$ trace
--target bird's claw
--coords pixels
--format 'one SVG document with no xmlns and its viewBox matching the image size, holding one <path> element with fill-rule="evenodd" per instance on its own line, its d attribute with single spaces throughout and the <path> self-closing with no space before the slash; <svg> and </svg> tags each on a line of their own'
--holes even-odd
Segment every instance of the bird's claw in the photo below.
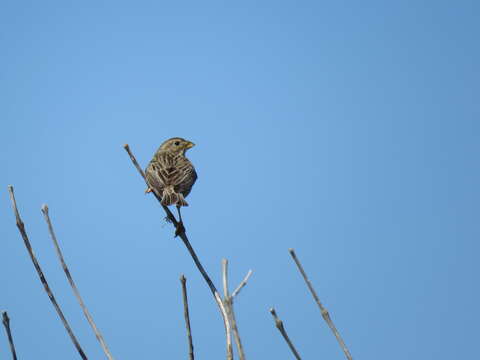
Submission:
<svg viewBox="0 0 480 360">
<path fill-rule="evenodd" d="M 145 194 L 149 193 L 153 191 L 149 186 L 145 191 Z"/>
<path fill-rule="evenodd" d="M 183 224 L 183 222 L 179 221 L 177 224 L 175 232 L 175 237 L 176 237 L 184 233 L 185 233 L 185 228 Z"/>
</svg>

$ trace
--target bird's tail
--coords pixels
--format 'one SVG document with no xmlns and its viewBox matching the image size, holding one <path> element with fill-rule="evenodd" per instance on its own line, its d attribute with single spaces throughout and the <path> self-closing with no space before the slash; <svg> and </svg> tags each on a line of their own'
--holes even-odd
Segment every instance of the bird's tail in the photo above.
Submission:
<svg viewBox="0 0 480 360">
<path fill-rule="evenodd" d="M 168 186 L 163 189 L 161 204 L 167 206 L 171 205 L 182 206 L 188 206 L 188 204 L 185 200 L 183 194 L 175 192 L 173 186 Z"/>
</svg>

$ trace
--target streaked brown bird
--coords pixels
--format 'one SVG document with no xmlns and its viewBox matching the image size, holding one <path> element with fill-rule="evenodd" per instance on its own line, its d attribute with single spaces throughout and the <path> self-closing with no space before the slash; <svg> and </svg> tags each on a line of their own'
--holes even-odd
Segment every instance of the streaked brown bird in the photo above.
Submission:
<svg viewBox="0 0 480 360">
<path fill-rule="evenodd" d="M 189 205 L 185 199 L 190 192 L 197 178 L 197 174 L 193 165 L 185 156 L 186 151 L 196 145 L 189 141 L 179 137 L 175 137 L 164 141 L 156 152 L 145 171 L 146 178 L 148 186 L 146 192 L 154 191 L 161 199 L 161 203 L 166 206 L 172 205 L 176 205 L 179 217 L 179 225 L 176 231 L 176 236 L 184 230 L 180 211 L 180 207 Z"/>
</svg>

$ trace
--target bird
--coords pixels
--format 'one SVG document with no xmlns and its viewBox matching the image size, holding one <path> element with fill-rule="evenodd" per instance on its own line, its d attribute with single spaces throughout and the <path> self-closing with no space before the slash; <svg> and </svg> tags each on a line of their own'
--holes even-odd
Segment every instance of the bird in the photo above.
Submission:
<svg viewBox="0 0 480 360">
<path fill-rule="evenodd" d="M 185 139 L 178 137 L 173 137 L 163 142 L 153 156 L 145 171 L 146 180 L 148 187 L 145 193 L 154 192 L 161 200 L 161 204 L 165 206 L 175 205 L 177 209 L 179 220 L 175 234 L 176 236 L 185 231 L 180 210 L 181 206 L 190 206 L 185 199 L 188 195 L 197 179 L 197 174 L 193 165 L 185 155 L 186 151 L 194 146 L 194 143 Z"/>
</svg>

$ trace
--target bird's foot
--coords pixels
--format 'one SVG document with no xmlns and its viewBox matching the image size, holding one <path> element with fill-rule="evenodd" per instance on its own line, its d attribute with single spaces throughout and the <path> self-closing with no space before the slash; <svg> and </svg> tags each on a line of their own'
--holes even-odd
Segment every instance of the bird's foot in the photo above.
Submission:
<svg viewBox="0 0 480 360">
<path fill-rule="evenodd" d="M 153 191 L 149 186 L 145 191 L 145 194 L 149 193 Z"/>
<path fill-rule="evenodd" d="M 179 221 L 177 224 L 175 233 L 175 237 L 179 236 L 180 235 L 185 233 L 185 231 L 186 231 L 182 221 Z"/>
</svg>

